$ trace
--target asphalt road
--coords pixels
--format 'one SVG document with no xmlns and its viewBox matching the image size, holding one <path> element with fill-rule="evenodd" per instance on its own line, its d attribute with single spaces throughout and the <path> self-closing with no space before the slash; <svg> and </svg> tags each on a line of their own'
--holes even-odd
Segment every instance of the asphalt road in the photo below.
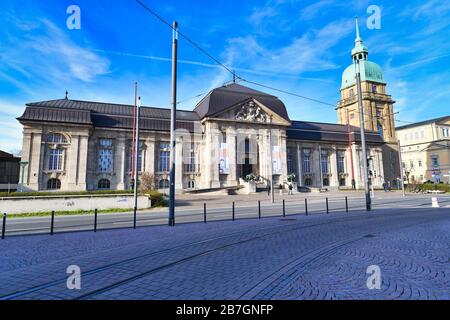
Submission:
<svg viewBox="0 0 450 320">
<path fill-rule="evenodd" d="M 378 193 L 373 200 L 373 208 L 374 212 L 389 208 L 424 208 L 431 207 L 431 195 L 409 195 L 405 197 L 398 193 L 387 194 Z M 11 218 L 7 219 L 6 228 L 6 236 L 17 235 L 50 233 L 51 217 L 45 217 Z M 329 214 L 346 211 L 345 195 L 335 193 L 333 194 L 324 194 L 312 196 L 307 199 L 308 215 L 319 214 L 327 214 L 326 198 L 328 198 L 328 208 Z M 94 214 L 80 215 L 56 216 L 54 222 L 54 233 L 94 230 Z M 97 230 L 120 228 L 132 228 L 134 223 L 133 213 L 98 214 L 97 225 Z M 167 223 L 168 211 L 167 208 L 160 210 L 138 211 L 136 218 L 136 227 L 155 225 L 163 225 Z M 176 207 L 176 223 L 203 222 L 205 218 L 203 205 L 197 203 L 192 206 Z M 222 202 L 208 201 L 206 211 L 206 222 L 225 220 L 231 220 L 233 216 L 231 202 L 227 205 Z M 245 200 L 235 203 L 235 219 L 260 218 L 257 200 Z M 296 195 L 291 197 L 285 197 L 285 212 L 286 216 L 297 214 L 306 215 L 304 195 Z M 281 199 L 277 199 L 276 203 L 272 203 L 266 199 L 260 202 L 261 218 L 283 215 L 283 207 Z M 360 195 L 348 195 L 348 211 L 365 211 L 365 198 Z M 450 196 L 444 195 L 438 195 L 440 206 L 450 206 Z"/>
</svg>

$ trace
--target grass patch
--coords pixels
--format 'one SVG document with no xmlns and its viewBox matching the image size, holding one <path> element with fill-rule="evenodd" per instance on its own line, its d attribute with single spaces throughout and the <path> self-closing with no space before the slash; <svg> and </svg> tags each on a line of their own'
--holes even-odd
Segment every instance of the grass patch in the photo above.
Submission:
<svg viewBox="0 0 450 320">
<path fill-rule="evenodd" d="M 6 216 L 9 218 L 16 218 L 37 217 L 42 217 L 51 216 L 51 212 L 36 212 L 34 213 L 9 214 Z M 95 211 L 93 210 L 78 210 L 74 211 L 55 211 L 55 216 L 60 216 L 81 215 L 93 215 Z M 133 208 L 115 208 L 117 209 L 112 209 L 98 210 L 98 214 L 103 214 L 124 213 L 133 211 Z"/>
</svg>

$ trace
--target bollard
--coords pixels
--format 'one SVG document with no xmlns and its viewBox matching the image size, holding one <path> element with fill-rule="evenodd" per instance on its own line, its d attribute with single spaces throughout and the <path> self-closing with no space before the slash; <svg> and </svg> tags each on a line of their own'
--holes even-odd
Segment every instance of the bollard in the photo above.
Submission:
<svg viewBox="0 0 450 320">
<path fill-rule="evenodd" d="M 305 197 L 305 215 L 308 216 L 308 207 L 307 200 Z"/>
<path fill-rule="evenodd" d="M 204 203 L 204 223 L 208 222 L 207 221 L 206 212 L 206 203 Z"/>
<path fill-rule="evenodd" d="M 50 234 L 53 235 L 54 231 L 54 221 L 55 211 L 52 211 L 51 216 L 51 223 L 50 230 Z"/>
<path fill-rule="evenodd" d="M 2 233 L 1 238 L 3 239 L 5 238 L 6 224 L 6 213 L 4 213 L 3 216 L 2 231 Z"/>
<path fill-rule="evenodd" d="M 326 213 L 329 214 L 329 208 L 328 197 L 326 197 Z"/>
<path fill-rule="evenodd" d="M 346 195 L 345 200 L 346 210 L 347 214 L 349 210 L 348 209 L 348 198 Z"/>
<path fill-rule="evenodd" d="M 432 197 L 432 208 L 439 208 L 440 206 L 438 200 L 438 198 L 436 197 Z"/>
<path fill-rule="evenodd" d="M 94 232 L 97 232 L 97 217 L 98 211 L 99 210 L 95 209 L 94 214 Z"/>
<path fill-rule="evenodd" d="M 137 223 L 137 207 L 134 207 L 134 211 L 133 222 L 133 229 L 136 229 Z"/>
<path fill-rule="evenodd" d="M 232 205 L 232 221 L 235 221 L 235 203 L 233 200 Z"/>
<path fill-rule="evenodd" d="M 283 217 L 286 217 L 285 204 L 285 200 L 284 198 L 282 202 L 283 206 Z"/>
<path fill-rule="evenodd" d="M 258 218 L 261 219 L 261 211 L 260 200 L 258 200 Z"/>
</svg>

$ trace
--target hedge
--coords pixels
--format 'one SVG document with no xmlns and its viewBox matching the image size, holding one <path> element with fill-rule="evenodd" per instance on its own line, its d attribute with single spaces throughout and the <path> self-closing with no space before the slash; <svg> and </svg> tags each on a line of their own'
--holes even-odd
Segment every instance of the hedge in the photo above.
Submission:
<svg viewBox="0 0 450 320">
<path fill-rule="evenodd" d="M 164 199 L 164 195 L 161 193 L 155 190 L 152 190 L 148 192 L 148 195 L 151 201 L 151 206 L 154 207 L 166 207 L 168 204 L 167 200 Z"/>
<path fill-rule="evenodd" d="M 436 190 L 440 190 L 444 191 L 448 193 L 450 192 L 450 185 L 448 184 L 441 183 L 437 184 L 433 183 L 426 183 L 422 185 L 421 185 L 420 189 L 421 191 Z"/>
<path fill-rule="evenodd" d="M 0 197 L 28 197 L 51 196 L 66 196 L 89 195 L 103 195 L 126 194 L 132 194 L 134 190 L 97 190 L 93 191 L 86 191 L 64 192 L 14 192 L 10 193 L 6 192 L 0 192 Z"/>
</svg>

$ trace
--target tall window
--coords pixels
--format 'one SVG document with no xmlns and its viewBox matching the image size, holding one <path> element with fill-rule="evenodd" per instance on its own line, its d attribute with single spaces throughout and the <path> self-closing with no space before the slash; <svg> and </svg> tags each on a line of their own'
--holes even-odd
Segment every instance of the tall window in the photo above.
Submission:
<svg viewBox="0 0 450 320">
<path fill-rule="evenodd" d="M 100 139 L 99 141 L 98 158 L 98 172 L 105 173 L 111 173 L 113 169 L 113 144 L 112 139 Z"/>
<path fill-rule="evenodd" d="M 169 180 L 167 179 L 163 179 L 159 181 L 158 186 L 159 189 L 168 189 L 169 187 Z"/>
<path fill-rule="evenodd" d="M 50 143 L 59 144 L 63 144 L 68 143 L 68 142 L 65 136 L 61 134 L 53 133 L 47 136 L 46 142 Z"/>
<path fill-rule="evenodd" d="M 144 142 L 139 140 L 138 164 L 137 162 L 138 168 L 138 172 L 141 172 L 142 170 L 142 166 L 143 152 Z M 132 163 L 134 163 L 134 161 L 132 161 L 132 157 L 134 157 L 134 155 L 132 153 L 133 147 L 130 139 L 129 143 L 130 145 L 129 149 L 128 160 L 127 159 L 129 171 L 132 171 Z"/>
<path fill-rule="evenodd" d="M 196 172 L 196 163 L 195 144 L 193 143 L 191 144 L 185 144 L 184 147 L 186 151 L 184 154 L 185 154 L 184 165 L 184 170 L 187 174 L 188 173 Z M 170 152 L 169 155 L 170 157 Z"/>
<path fill-rule="evenodd" d="M 378 133 L 382 138 L 383 136 L 383 128 L 381 124 L 379 123 L 378 122 L 377 129 Z"/>
<path fill-rule="evenodd" d="M 372 91 L 373 93 L 377 93 L 377 86 L 376 85 L 372 85 Z"/>
<path fill-rule="evenodd" d="M 64 151 L 64 146 L 62 145 L 68 144 L 67 138 L 62 134 L 56 133 L 52 133 L 47 135 L 45 140 L 48 145 L 48 171 L 63 171 Z"/>
<path fill-rule="evenodd" d="M 328 174 L 329 172 L 329 154 L 328 149 L 321 149 L 321 169 L 323 174 Z"/>
<path fill-rule="evenodd" d="M 337 153 L 337 165 L 338 173 L 341 174 L 345 173 L 345 151 L 343 150 L 338 150 Z"/>
<path fill-rule="evenodd" d="M 287 148 L 287 164 L 288 174 L 292 173 L 294 172 L 293 163 L 292 152 L 292 148 Z"/>
<path fill-rule="evenodd" d="M 105 190 L 110 189 L 110 180 L 106 179 L 101 179 L 100 181 L 99 179 L 98 185 L 98 189 L 102 189 Z"/>
<path fill-rule="evenodd" d="M 311 149 L 309 148 L 304 148 L 302 149 L 303 157 L 302 156 L 303 164 L 303 172 L 306 173 L 311 173 Z"/>
<path fill-rule="evenodd" d="M 170 170 L 170 144 L 166 142 L 161 142 L 159 146 L 158 170 L 160 172 L 169 172 Z"/>
<path fill-rule="evenodd" d="M 50 149 L 49 151 L 49 155 L 48 170 L 51 171 L 62 171 L 63 165 L 63 156 L 64 152 L 63 149 L 57 148 L 55 149 Z"/>
<path fill-rule="evenodd" d="M 49 179 L 47 182 L 47 189 L 50 190 L 54 190 L 61 189 L 61 183 L 59 179 L 58 179 L 52 178 L 54 179 Z"/>
<path fill-rule="evenodd" d="M 438 156 L 432 156 L 431 158 L 432 162 L 432 166 L 434 167 L 438 167 L 439 165 Z"/>
</svg>

